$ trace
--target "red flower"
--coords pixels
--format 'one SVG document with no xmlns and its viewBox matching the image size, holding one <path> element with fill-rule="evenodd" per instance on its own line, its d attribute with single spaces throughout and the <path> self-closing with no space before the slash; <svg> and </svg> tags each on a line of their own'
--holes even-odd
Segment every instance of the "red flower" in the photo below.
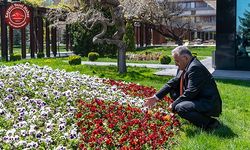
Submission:
<svg viewBox="0 0 250 150">
<path fill-rule="evenodd" d="M 83 114 L 80 112 L 76 114 L 77 119 L 78 118 L 81 118 Z"/>
<path fill-rule="evenodd" d="M 169 117 L 168 113 L 163 113 L 152 111 L 152 113 L 145 113 L 141 111 L 141 109 L 128 105 L 121 105 L 117 102 L 98 100 L 100 99 L 94 99 L 90 102 L 81 102 L 81 105 L 78 105 L 80 111 L 76 113 L 76 118 L 79 120 L 77 124 L 80 130 L 81 135 L 80 142 L 86 147 L 93 149 L 97 149 L 101 147 L 111 146 L 118 149 L 119 148 L 124 150 L 137 149 L 139 150 L 146 146 L 147 149 L 154 149 L 165 146 L 163 147 L 169 150 L 168 143 L 170 145 L 173 140 L 174 133 L 172 129 L 176 127 L 173 125 L 179 125 L 179 122 L 173 114 Z M 113 81 L 112 84 L 116 84 L 118 88 L 122 88 L 128 91 L 128 94 L 140 95 L 142 96 L 145 94 L 143 90 L 154 91 L 149 88 L 144 87 L 134 84 L 128 85 L 122 82 Z M 170 99 L 167 98 L 159 107 L 167 107 Z M 119 147 L 120 144 L 123 147 Z"/>
<path fill-rule="evenodd" d="M 112 140 L 110 139 L 106 139 L 106 141 L 105 141 L 107 145 L 111 145 L 112 144 Z"/>
</svg>

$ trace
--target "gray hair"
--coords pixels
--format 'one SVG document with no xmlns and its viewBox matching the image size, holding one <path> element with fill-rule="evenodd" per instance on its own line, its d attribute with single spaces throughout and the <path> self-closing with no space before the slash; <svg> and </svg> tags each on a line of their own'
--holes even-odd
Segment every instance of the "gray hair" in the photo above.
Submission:
<svg viewBox="0 0 250 150">
<path fill-rule="evenodd" d="M 172 50 L 172 55 L 177 54 L 179 56 L 183 55 L 187 55 L 191 57 L 192 57 L 192 53 L 191 52 L 186 46 L 180 46 L 176 47 L 176 48 Z"/>
</svg>

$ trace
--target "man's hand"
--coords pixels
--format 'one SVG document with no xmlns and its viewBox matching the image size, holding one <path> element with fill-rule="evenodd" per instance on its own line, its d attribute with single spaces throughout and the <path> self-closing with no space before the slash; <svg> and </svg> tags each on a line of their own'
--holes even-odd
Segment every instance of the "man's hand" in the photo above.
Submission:
<svg viewBox="0 0 250 150">
<path fill-rule="evenodd" d="M 168 106 L 168 110 L 171 111 L 172 111 L 172 103 Z"/>
<path fill-rule="evenodd" d="M 154 105 L 158 100 L 154 97 L 149 97 L 151 98 L 147 98 L 145 99 L 146 103 L 145 101 L 144 106 L 150 108 L 154 106 Z"/>
</svg>

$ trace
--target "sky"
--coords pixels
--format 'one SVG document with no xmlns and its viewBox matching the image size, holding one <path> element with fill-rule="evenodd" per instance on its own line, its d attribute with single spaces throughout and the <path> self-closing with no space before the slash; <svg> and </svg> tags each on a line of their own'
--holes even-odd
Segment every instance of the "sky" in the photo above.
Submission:
<svg viewBox="0 0 250 150">
<path fill-rule="evenodd" d="M 243 15 L 246 10 L 250 11 L 250 0 L 237 0 L 237 14 L 236 12 L 237 18 L 237 25 L 236 23 L 238 29 L 239 21 L 238 15 L 239 16 L 243 17 Z"/>
</svg>

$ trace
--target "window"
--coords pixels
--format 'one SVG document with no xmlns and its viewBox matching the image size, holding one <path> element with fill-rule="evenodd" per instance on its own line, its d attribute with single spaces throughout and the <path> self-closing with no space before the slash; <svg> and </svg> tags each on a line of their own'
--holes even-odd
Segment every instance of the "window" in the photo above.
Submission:
<svg viewBox="0 0 250 150">
<path fill-rule="evenodd" d="M 189 8 L 190 10 L 191 6 L 191 2 L 186 2 L 186 8 Z"/>
<path fill-rule="evenodd" d="M 207 3 L 203 2 L 195 2 L 195 8 L 203 8 L 208 7 Z"/>
</svg>

